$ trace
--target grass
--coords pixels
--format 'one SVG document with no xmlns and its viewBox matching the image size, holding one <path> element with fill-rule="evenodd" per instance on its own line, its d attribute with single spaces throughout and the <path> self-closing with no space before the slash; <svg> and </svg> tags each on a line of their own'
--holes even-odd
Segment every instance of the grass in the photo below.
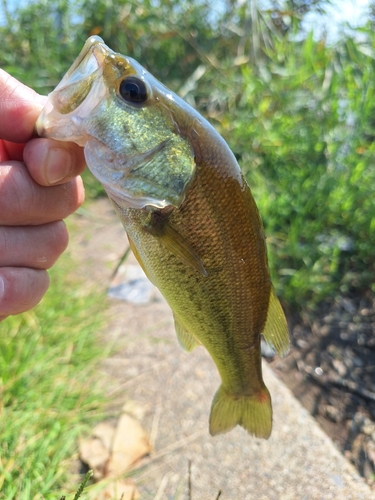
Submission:
<svg viewBox="0 0 375 500">
<path fill-rule="evenodd" d="M 87 430 L 90 423 L 102 417 L 105 400 L 95 380 L 95 367 L 104 354 L 97 335 L 103 321 L 103 296 L 86 289 L 72 277 L 70 255 L 65 255 L 51 272 L 51 288 L 41 304 L 31 312 L 9 318 L 0 324 L 0 500 L 54 499 L 69 492 L 69 460 L 77 449 L 79 436 Z M 70 491 L 75 491 L 73 484 Z"/>
<path fill-rule="evenodd" d="M 93 471 L 91 470 L 89 470 L 86 474 L 83 481 L 78 488 L 77 491 L 74 496 L 73 500 L 78 500 L 81 496 L 85 487 L 92 476 L 93 475 Z M 66 500 L 66 496 L 62 496 L 60 500 Z"/>
</svg>

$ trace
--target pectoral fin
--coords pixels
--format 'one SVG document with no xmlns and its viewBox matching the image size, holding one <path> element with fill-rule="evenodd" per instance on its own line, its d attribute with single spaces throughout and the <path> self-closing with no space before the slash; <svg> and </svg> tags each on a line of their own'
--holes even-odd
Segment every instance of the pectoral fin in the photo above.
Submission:
<svg viewBox="0 0 375 500">
<path fill-rule="evenodd" d="M 267 318 L 263 334 L 266 341 L 281 357 L 288 353 L 290 345 L 288 328 L 285 316 L 280 303 L 272 287 L 271 290 Z"/>
<path fill-rule="evenodd" d="M 190 352 L 199 344 L 195 337 L 188 332 L 180 323 L 174 314 L 175 329 L 178 341 L 180 345 L 186 352 Z"/>
<path fill-rule="evenodd" d="M 175 229 L 169 224 L 168 218 L 155 211 L 151 218 L 151 223 L 144 228 L 152 234 L 177 258 L 188 266 L 203 274 L 206 278 L 208 274 L 196 252 L 187 240 Z"/>
</svg>

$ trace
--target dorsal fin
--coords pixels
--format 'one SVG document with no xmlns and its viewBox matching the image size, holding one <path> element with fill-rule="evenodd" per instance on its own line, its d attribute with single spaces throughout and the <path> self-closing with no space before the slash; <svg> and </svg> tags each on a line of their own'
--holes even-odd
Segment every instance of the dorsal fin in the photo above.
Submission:
<svg viewBox="0 0 375 500">
<path fill-rule="evenodd" d="M 267 318 L 263 333 L 263 335 L 267 343 L 281 356 L 286 355 L 289 351 L 290 344 L 288 327 L 284 313 L 280 303 L 275 293 L 273 288 L 271 288 Z"/>
</svg>

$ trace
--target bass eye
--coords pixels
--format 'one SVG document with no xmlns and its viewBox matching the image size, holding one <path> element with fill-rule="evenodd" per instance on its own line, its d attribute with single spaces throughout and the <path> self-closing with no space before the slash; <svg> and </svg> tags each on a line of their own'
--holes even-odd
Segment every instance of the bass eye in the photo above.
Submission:
<svg viewBox="0 0 375 500">
<path fill-rule="evenodd" d="M 137 78 L 133 77 L 128 77 L 121 82 L 119 89 L 120 94 L 125 101 L 130 103 L 141 104 L 147 100 L 147 91 L 145 83 L 141 80 Z"/>
</svg>

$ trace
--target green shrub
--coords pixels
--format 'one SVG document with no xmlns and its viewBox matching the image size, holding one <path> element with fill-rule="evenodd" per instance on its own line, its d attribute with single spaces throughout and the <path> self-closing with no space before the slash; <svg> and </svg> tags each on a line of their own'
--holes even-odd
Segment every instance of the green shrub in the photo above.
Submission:
<svg viewBox="0 0 375 500">
<path fill-rule="evenodd" d="M 219 115 L 219 126 L 239 160 L 259 207 L 267 232 L 271 266 L 278 291 L 289 304 L 314 304 L 325 298 L 337 294 L 368 289 L 374 283 L 375 207 L 374 197 L 375 183 L 374 152 L 375 70 L 374 54 L 369 44 L 363 46 L 348 38 L 331 48 L 309 36 L 304 42 L 278 43 L 266 68 L 262 71 L 245 64 L 233 87 L 238 89 L 233 99 L 236 111 Z"/>
</svg>

